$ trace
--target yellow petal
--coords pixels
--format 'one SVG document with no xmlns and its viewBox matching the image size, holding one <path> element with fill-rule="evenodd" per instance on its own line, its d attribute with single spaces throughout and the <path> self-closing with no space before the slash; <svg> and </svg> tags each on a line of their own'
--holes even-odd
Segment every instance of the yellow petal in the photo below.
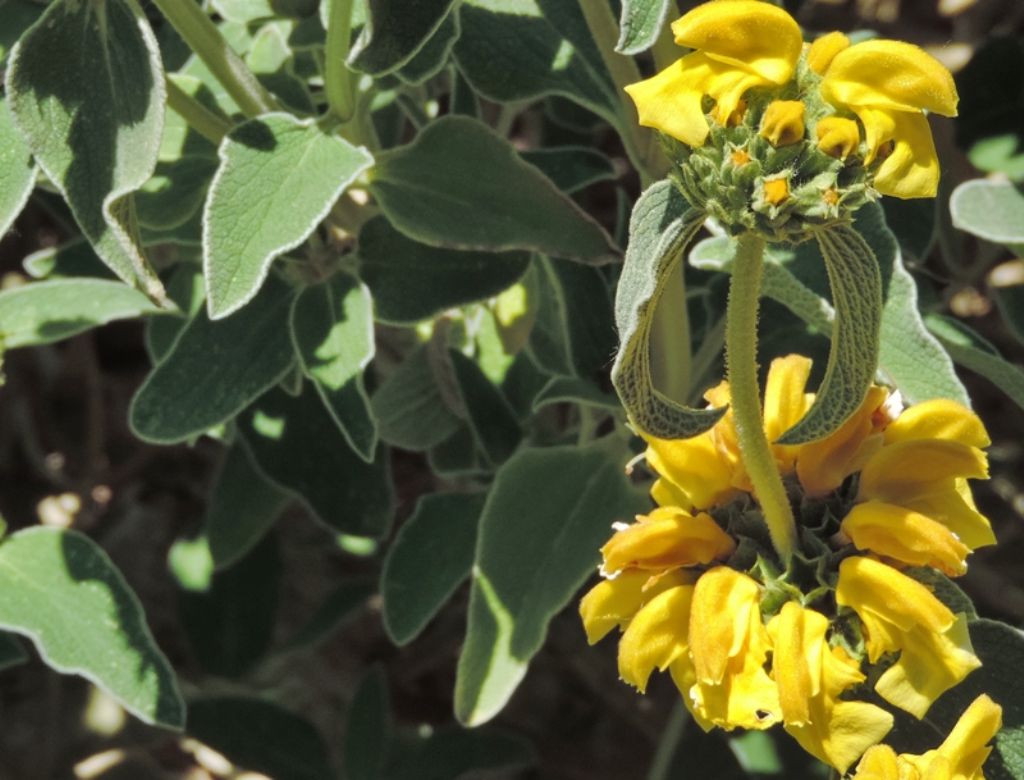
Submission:
<svg viewBox="0 0 1024 780">
<path fill-rule="evenodd" d="M 705 82 L 710 78 L 711 68 L 707 61 L 698 51 L 682 58 L 649 79 L 626 86 L 625 90 L 636 104 L 640 125 L 653 128 L 693 147 L 702 146 L 710 130 L 702 108 Z"/>
<path fill-rule="evenodd" d="M 685 509 L 705 509 L 727 502 L 734 493 L 731 464 L 720 456 L 711 431 L 689 439 L 665 440 L 645 436 L 648 446 L 646 457 L 647 463 L 661 476 L 652 488 L 652 495 L 659 504 L 680 506 Z"/>
<path fill-rule="evenodd" d="M 959 442 L 966 445 L 981 448 L 987 447 L 991 441 L 981 420 L 973 411 L 954 401 L 946 399 L 933 399 L 916 404 L 904 410 L 886 429 L 884 434 L 886 443 L 919 439 L 940 439 Z"/>
<path fill-rule="evenodd" d="M 764 407 L 765 431 L 769 441 L 774 441 L 803 417 L 810 405 L 810 398 L 806 392 L 806 386 L 812 365 L 812 360 L 796 354 L 774 359 L 770 365 L 765 386 Z"/>
<path fill-rule="evenodd" d="M 707 513 L 700 513 L 695 517 L 675 507 L 659 507 L 645 517 L 640 517 L 637 522 L 615 533 L 601 549 L 604 559 L 604 571 L 609 574 L 631 567 L 654 570 L 709 563 L 714 560 L 727 557 L 735 550 L 735 543 Z"/>
<path fill-rule="evenodd" d="M 822 720 L 805 726 L 785 726 L 785 730 L 794 737 L 805 750 L 842 773 L 868 749 L 877 744 L 891 730 L 894 720 L 892 715 L 879 706 L 859 701 L 837 701 L 827 712 L 820 710 Z"/>
<path fill-rule="evenodd" d="M 865 158 L 865 164 L 871 164 L 885 145 L 894 139 L 896 131 L 896 116 L 897 112 L 888 110 L 869 107 L 861 107 L 857 109 L 858 118 L 864 126 L 867 151 Z"/>
<path fill-rule="evenodd" d="M 953 441 L 928 439 L 896 442 L 885 446 L 873 455 L 864 466 L 861 473 L 859 495 L 859 500 L 874 499 L 904 505 L 929 492 L 937 483 L 952 478 L 988 478 L 987 460 L 982 450 Z"/>
<path fill-rule="evenodd" d="M 947 759 L 952 767 L 952 777 L 966 780 L 983 777 L 980 773 L 983 764 L 992 749 L 986 745 L 992 740 L 1002 726 L 1002 708 L 987 695 L 983 694 L 976 698 L 960 718 L 947 738 L 937 750 L 937 754 Z"/>
<path fill-rule="evenodd" d="M 781 8 L 756 0 L 720 0 L 699 5 L 672 24 L 676 44 L 700 50 L 716 59 L 759 75 L 763 79 L 778 85 L 786 83 L 792 76 L 803 45 L 801 30 L 793 18 Z"/>
<path fill-rule="evenodd" d="M 903 503 L 909 508 L 926 515 L 944 524 L 967 546 L 973 550 L 981 547 L 996 544 L 996 539 L 987 518 L 979 512 L 974 504 L 966 479 L 950 479 L 936 482 L 928 490 Z"/>
<path fill-rule="evenodd" d="M 841 32 L 834 31 L 817 38 L 809 47 L 806 60 L 809 68 L 819 75 L 824 75 L 836 55 L 850 46 L 849 38 Z"/>
<path fill-rule="evenodd" d="M 815 129 L 818 148 L 825 153 L 838 159 L 844 160 L 858 149 L 860 138 L 860 132 L 855 120 L 833 116 L 829 116 L 818 121 Z"/>
<path fill-rule="evenodd" d="M 721 566 L 712 569 L 702 575 L 696 585 L 690 631 L 693 643 L 692 652 L 699 681 L 719 684 L 724 679 L 730 659 L 744 652 L 747 642 L 752 612 L 759 612 L 760 587 L 753 579 L 727 567 Z"/>
<path fill-rule="evenodd" d="M 874 174 L 873 185 L 880 193 L 904 199 L 923 197 L 932 197 L 936 195 L 940 173 L 940 168 L 928 120 L 924 115 L 918 113 L 894 112 L 893 140 L 895 144 L 893 150 Z M 875 109 L 859 109 L 857 113 L 861 116 Z"/>
<path fill-rule="evenodd" d="M 796 726 L 806 725 L 810 720 L 811 701 L 821 690 L 821 679 L 822 653 L 825 648 L 824 637 L 829 623 L 825 616 L 815 611 L 802 608 L 797 602 L 791 601 L 785 604 L 782 609 L 769 623 L 767 627 L 773 642 L 773 676 L 778 686 L 780 704 L 785 724 Z"/>
<path fill-rule="evenodd" d="M 836 54 L 826 73 L 821 86 L 822 94 L 830 103 L 852 107 L 867 106 L 905 111 L 927 110 L 947 116 L 956 116 L 958 98 L 954 81 L 949 71 L 937 60 L 918 47 L 905 42 L 875 39 L 858 43 Z"/>
<path fill-rule="evenodd" d="M 803 141 L 805 130 L 804 118 L 805 106 L 803 102 L 798 100 L 774 100 L 768 105 L 762 118 L 759 134 L 776 147 L 791 145 Z"/>
<path fill-rule="evenodd" d="M 881 438 L 872 436 L 876 429 L 876 412 L 887 397 L 887 391 L 878 387 L 871 387 L 859 409 L 838 430 L 824 439 L 804 445 L 800 450 L 797 462 L 797 474 L 806 491 L 812 495 L 822 495 L 840 486 L 849 475 L 858 470 L 881 443 Z"/>
<path fill-rule="evenodd" d="M 894 750 L 889 745 L 875 745 L 867 750 L 858 764 L 857 769 L 849 780 L 903 780 L 897 756 Z"/>
<path fill-rule="evenodd" d="M 618 662 L 620 678 L 644 692 L 651 674 L 655 668 L 663 670 L 686 653 L 688 645 L 688 627 L 694 586 L 683 585 L 671 588 L 659 594 L 640 609 L 636 614 L 623 634 L 619 644 Z"/>
<path fill-rule="evenodd" d="M 650 571 L 633 569 L 624 571 L 613 579 L 602 580 L 584 596 L 580 603 L 580 613 L 590 645 L 595 644 L 616 626 L 625 629 L 637 611 L 660 593 L 672 587 L 693 583 L 696 579 L 689 573 L 675 570 L 660 576 L 652 575 Z"/>
<path fill-rule="evenodd" d="M 877 501 L 870 501 L 855 505 L 842 521 L 841 528 L 852 540 L 858 549 L 872 552 L 912 566 L 928 566 L 936 568 L 951 576 L 961 576 L 966 570 L 966 557 L 971 551 L 945 525 L 924 515 L 901 506 Z"/>
</svg>

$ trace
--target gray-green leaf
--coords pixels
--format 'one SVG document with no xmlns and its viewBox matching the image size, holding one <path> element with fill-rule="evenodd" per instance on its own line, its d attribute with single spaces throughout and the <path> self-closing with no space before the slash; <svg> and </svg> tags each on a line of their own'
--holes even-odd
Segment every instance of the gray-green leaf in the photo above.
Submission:
<svg viewBox="0 0 1024 780">
<path fill-rule="evenodd" d="M 546 177 L 517 155 L 514 148 L 482 123 L 466 117 L 449 116 L 430 123 L 412 144 L 381 154 L 371 178 L 371 189 L 391 223 L 405 234 L 423 243 L 451 248 L 496 251 L 515 249 L 533 250 L 590 263 L 607 263 L 618 253 L 609 235 Z"/>
<path fill-rule="evenodd" d="M 4 236 L 26 203 L 35 183 L 36 174 L 30 150 L 13 123 L 13 118 L 9 110 L 6 99 L 0 96 L 0 239 Z"/>
<path fill-rule="evenodd" d="M 297 354 L 304 373 L 313 383 L 327 410 L 354 451 L 366 462 L 373 462 L 377 441 L 377 429 L 363 381 L 363 375 L 375 352 L 372 301 L 369 289 L 349 273 L 343 272 L 320 284 L 306 288 L 296 297 L 291 314 L 291 331 Z"/>
<path fill-rule="evenodd" d="M 5 88 L 16 123 L 41 168 L 64 195 L 80 227 L 101 258 L 124 280 L 158 301 L 163 299 L 162 285 L 142 253 L 130 195 L 151 176 L 157 160 L 163 124 L 165 96 L 164 76 L 157 43 L 145 17 L 133 0 L 107 0 L 102 3 L 59 0 L 51 4 L 11 53 Z"/>
<path fill-rule="evenodd" d="M 476 725 L 489 720 L 501 710 L 525 674 L 529 661 L 542 645 L 550 619 L 567 604 L 599 561 L 598 547 L 608 538 L 612 522 L 628 520 L 647 505 L 646 499 L 628 484 L 617 455 L 595 448 L 558 447 L 522 451 L 509 460 L 498 473 L 481 516 L 472 583 L 466 640 L 458 664 L 455 697 L 455 714 L 463 724 Z"/>
<path fill-rule="evenodd" d="M 1024 192 L 1019 184 L 976 179 L 960 184 L 950 196 L 950 210 L 954 226 L 986 240 L 1016 248 L 1024 247 Z"/>
<path fill-rule="evenodd" d="M 612 380 L 623 404 L 634 423 L 642 430 L 660 438 L 684 438 L 697 435 L 713 426 L 725 412 L 726 408 L 699 410 L 688 408 L 671 399 L 654 386 L 651 365 L 652 330 L 659 300 L 673 275 L 681 273 L 680 263 L 685 249 L 701 227 L 703 215 L 690 210 L 675 185 L 666 180 L 647 189 L 636 203 L 630 223 L 630 239 L 615 301 L 615 317 L 621 343 L 612 368 Z M 673 360 L 673 355 L 662 355 L 660 359 Z M 665 315 L 684 316 L 675 311 Z"/>
<path fill-rule="evenodd" d="M 939 340 L 955 362 L 989 380 L 1001 390 L 1022 409 L 1024 409 L 1024 370 L 1003 358 L 995 347 L 961 322 L 953 319 L 936 315 L 931 315 L 926 318 L 927 327 Z"/>
<path fill-rule="evenodd" d="M 669 0 L 623 0 L 620 23 L 620 36 L 615 50 L 626 55 L 635 55 L 648 49 L 653 45 L 666 21 L 670 8 L 674 11 L 677 7 Z"/>
<path fill-rule="evenodd" d="M 392 72 L 411 60 L 443 23 L 457 0 L 421 0 L 411 3 L 406 0 L 367 0 L 367 20 L 348 57 L 348 64 L 357 70 L 377 76 Z"/>
<path fill-rule="evenodd" d="M 60 672 L 81 675 L 106 691 L 126 709 L 145 722 L 180 730 L 184 725 L 185 709 L 171 666 L 154 641 L 145 620 L 142 605 L 104 551 L 90 539 L 76 532 L 36 526 L 16 533 L 0 542 L 0 614 L 0 627 L 30 638 L 48 665 Z"/>
<path fill-rule="evenodd" d="M 245 305 L 258 291 L 274 258 L 300 244 L 310 235 L 348 185 L 374 162 L 368 152 L 334 136 L 325 135 L 311 120 L 301 121 L 287 114 L 268 114 L 242 124 L 225 137 L 220 149 L 221 165 L 210 189 L 205 208 L 203 247 L 208 306 L 212 319 L 223 318 Z"/>
</svg>

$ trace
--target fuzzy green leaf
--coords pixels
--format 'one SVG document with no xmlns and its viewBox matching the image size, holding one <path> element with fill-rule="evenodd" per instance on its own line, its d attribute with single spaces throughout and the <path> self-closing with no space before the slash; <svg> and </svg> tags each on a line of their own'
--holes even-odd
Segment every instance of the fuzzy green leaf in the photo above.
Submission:
<svg viewBox="0 0 1024 780">
<path fill-rule="evenodd" d="M 268 114 L 239 126 L 223 140 L 219 153 L 222 162 L 211 186 L 204 213 L 203 251 L 209 313 L 214 320 L 224 317 L 244 306 L 258 291 L 274 258 L 304 242 L 348 185 L 373 163 L 368 152 L 334 136 L 325 135 L 312 121 L 300 121 L 288 114 Z"/>
<path fill-rule="evenodd" d="M 107 0 L 103 3 L 56 0 L 21 39 L 11 54 L 5 87 L 15 123 L 47 177 L 60 189 L 82 230 L 100 256 L 118 276 L 156 300 L 163 300 L 162 286 L 142 252 L 131 196 L 151 175 L 157 160 L 164 118 L 165 84 L 157 43 L 145 17 L 133 0 Z"/>
<path fill-rule="evenodd" d="M 381 154 L 371 179 L 371 188 L 385 214 L 397 229 L 423 243 L 451 248 L 499 251 L 516 249 L 533 250 L 590 263 L 605 263 L 615 258 L 616 250 L 608 233 L 535 168 L 522 160 L 512 146 L 483 124 L 466 117 L 450 116 L 431 122 L 412 144 Z"/>
<path fill-rule="evenodd" d="M 612 368 L 612 380 L 630 418 L 643 431 L 661 438 L 684 438 L 697 435 L 713 426 L 727 409 L 698 410 L 685 407 L 665 395 L 654 386 L 651 363 L 652 332 L 659 300 L 672 276 L 681 272 L 680 264 L 684 250 L 699 230 L 704 216 L 690 210 L 675 186 L 670 181 L 662 181 L 647 189 L 636 203 L 630 223 L 630 239 L 615 301 L 615 319 L 621 343 Z M 675 312 L 666 312 L 670 316 L 680 316 Z M 663 355 L 666 360 L 673 359 L 671 355 Z"/>
<path fill-rule="evenodd" d="M 130 422 L 134 433 L 145 441 L 166 444 L 184 441 L 230 419 L 284 376 L 293 365 L 294 353 L 289 335 L 288 318 L 293 290 L 283 282 L 272 277 L 246 309 L 225 320 L 211 321 L 205 311 L 198 313 L 181 332 L 168 355 L 159 363 L 136 393 L 130 408 Z"/>
<path fill-rule="evenodd" d="M 647 505 L 646 499 L 629 484 L 622 471 L 619 452 L 609 453 L 597 448 L 558 447 L 522 451 L 509 460 L 498 473 L 481 516 L 473 573 L 466 640 L 458 664 L 455 697 L 455 714 L 464 725 L 479 725 L 498 714 L 524 676 L 530 660 L 542 644 L 551 618 L 567 604 L 599 561 L 598 547 L 606 540 L 612 522 L 630 519 Z"/>
<path fill-rule="evenodd" d="M 480 451 L 489 463 L 497 465 L 507 460 L 521 440 L 522 433 L 513 411 L 498 389 L 483 373 L 479 366 L 472 360 L 456 350 L 449 350 L 448 357 L 457 386 L 460 404 L 473 437 Z"/>
<path fill-rule="evenodd" d="M 411 3 L 406 0 L 367 0 L 367 20 L 348 57 L 348 64 L 356 70 L 376 76 L 380 76 L 394 71 L 411 60 L 443 23 L 457 0 L 421 0 Z"/>
<path fill-rule="evenodd" d="M 667 0 L 623 0 L 620 23 L 620 37 L 615 50 L 626 55 L 634 55 L 649 49 L 655 42 L 667 19 L 670 9 L 675 11 L 675 4 Z"/>
<path fill-rule="evenodd" d="M 997 182 L 978 179 L 962 183 L 956 188 L 950 198 L 950 210 L 954 226 L 987 240 L 1016 248 L 1024 247 L 1024 190 L 1021 185 L 1008 182 Z"/>
<path fill-rule="evenodd" d="M 994 346 L 964 324 L 954 319 L 931 314 L 926 320 L 928 328 L 939 340 L 955 362 L 987 379 L 995 385 L 1020 407 L 1024 410 L 1024 370 L 1002 357 Z"/>
<path fill-rule="evenodd" d="M 425 42 L 415 55 L 396 71 L 395 75 L 407 84 L 418 85 L 439 74 L 448 62 L 453 47 L 461 34 L 461 28 L 458 12 L 454 10 L 445 16 L 443 22 Z"/>
<path fill-rule="evenodd" d="M 0 345 L 7 349 L 51 343 L 62 340 L 112 321 L 140 316 L 165 313 L 143 294 L 119 281 L 80 278 L 76 279 L 58 279 L 32 283 L 0 292 Z"/>
<path fill-rule="evenodd" d="M 15 127 L 6 100 L 0 95 L 0 239 L 4 236 L 23 208 L 35 184 L 36 174 L 30 150 Z"/>
<path fill-rule="evenodd" d="M 330 415 L 354 451 L 366 462 L 373 462 L 377 441 L 377 429 L 363 381 L 363 375 L 375 352 L 371 292 L 351 274 L 343 272 L 320 284 L 308 287 L 296 297 L 291 314 L 291 330 L 296 352 L 304 373 L 312 382 Z"/>
<path fill-rule="evenodd" d="M 172 668 L 155 642 L 146 623 L 142 605 L 105 552 L 89 538 L 76 532 L 46 527 L 36 527 L 17 532 L 0 542 L 0 627 L 31 639 L 46 663 L 59 672 L 81 675 L 103 689 L 135 716 L 148 723 L 179 729 L 184 725 L 185 709 Z"/>
<path fill-rule="evenodd" d="M 802 419 L 779 438 L 780 444 L 796 444 L 822 439 L 837 430 L 859 407 L 875 375 L 878 361 L 883 300 L 882 281 L 877 259 L 871 247 L 854 229 L 844 226 L 818 231 L 817 237 L 829 277 L 835 312 L 830 353 L 825 375 L 811 407 Z"/>
<path fill-rule="evenodd" d="M 425 450 L 444 441 L 459 428 L 460 421 L 442 397 L 441 390 L 425 348 L 421 347 L 410 354 L 381 385 L 371 399 L 373 411 L 378 423 L 381 438 L 394 446 L 414 451 Z"/>
<path fill-rule="evenodd" d="M 594 183 L 615 179 L 617 175 L 614 165 L 608 157 L 588 147 L 578 146 L 559 146 L 526 151 L 521 154 L 522 158 L 539 169 L 565 193 L 572 194 Z"/>
<path fill-rule="evenodd" d="M 29 660 L 29 655 L 19 640 L 14 634 L 5 632 L 0 632 L 0 671 L 23 664 Z"/>
</svg>

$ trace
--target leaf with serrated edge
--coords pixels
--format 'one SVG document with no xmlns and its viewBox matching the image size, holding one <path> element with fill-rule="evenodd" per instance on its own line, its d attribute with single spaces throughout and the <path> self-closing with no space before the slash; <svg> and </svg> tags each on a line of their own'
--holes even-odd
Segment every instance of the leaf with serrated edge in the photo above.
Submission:
<svg viewBox="0 0 1024 780">
<path fill-rule="evenodd" d="M 539 171 L 521 159 L 512 145 L 485 125 L 467 117 L 447 116 L 430 123 L 411 144 L 381 154 L 371 176 L 370 187 L 390 222 L 403 233 L 426 244 L 461 249 L 503 250 L 526 249 L 598 265 L 615 259 L 617 251 L 608 233 Z"/>
<path fill-rule="evenodd" d="M 36 174 L 30 150 L 13 124 L 13 119 L 5 99 L 0 96 L 0 239 L 4 236 L 25 205 L 34 186 Z"/>
<path fill-rule="evenodd" d="M 145 620 L 143 606 L 105 552 L 89 538 L 77 532 L 37 526 L 16 533 L 0 542 L 0 614 L 0 627 L 30 638 L 47 664 L 58 672 L 81 675 L 108 693 L 127 710 L 145 722 L 180 730 L 185 722 L 185 707 L 171 666 L 155 642 Z"/>
<path fill-rule="evenodd" d="M 502 709 L 525 674 L 529 661 L 542 645 L 550 619 L 567 604 L 599 562 L 598 549 L 613 522 L 628 520 L 648 506 L 648 500 L 630 485 L 622 470 L 619 452 L 609 453 L 599 448 L 557 447 L 519 451 L 498 472 L 481 516 L 472 581 L 467 632 L 457 670 L 455 697 L 456 716 L 463 724 L 476 726 L 492 718 Z"/>
<path fill-rule="evenodd" d="M 616 52 L 627 55 L 634 55 L 649 49 L 655 42 L 667 19 L 670 8 L 674 11 L 676 6 L 669 0 L 623 0 L 620 23 L 620 36 L 616 46 Z"/>
<path fill-rule="evenodd" d="M 62 0 L 52 3 L 11 52 L 5 90 L 17 125 L 44 173 L 63 193 L 80 227 L 103 260 L 123 279 L 159 302 L 163 300 L 163 287 L 141 250 L 130 196 L 152 175 L 159 151 L 166 99 L 164 77 L 157 42 L 143 13 L 133 0 L 107 0 L 101 3 Z"/>
<path fill-rule="evenodd" d="M 294 363 L 294 352 L 288 332 L 288 318 L 293 292 L 289 285 L 271 276 L 254 301 L 229 319 L 211 321 L 204 310 L 195 316 L 179 334 L 170 351 L 149 375 L 132 400 L 129 417 L 132 430 L 139 438 L 153 443 L 168 444 L 184 441 L 230 419 L 286 375 Z"/>
<path fill-rule="evenodd" d="M 115 320 L 165 313 L 141 292 L 118 281 L 83 278 L 69 278 L 35 282 L 0 292 L 0 345 L 7 349 L 51 343 L 62 340 Z"/>
<path fill-rule="evenodd" d="M 259 290 L 274 258 L 305 241 L 351 182 L 374 162 L 366 150 L 321 132 L 312 120 L 300 121 L 288 114 L 273 113 L 248 121 L 227 134 L 218 152 L 221 162 L 210 188 L 203 215 L 203 261 L 208 293 L 206 302 L 212 319 L 220 319 L 243 307 Z"/>
<path fill-rule="evenodd" d="M 363 374 L 375 354 L 372 303 L 370 291 L 351 274 L 343 272 L 320 284 L 306 288 L 295 298 L 291 313 L 291 333 L 297 356 L 304 373 L 312 382 L 330 415 L 353 450 L 366 462 L 373 462 L 378 437 L 377 429 L 363 381 Z"/>
<path fill-rule="evenodd" d="M 633 423 L 642 430 L 660 438 L 684 438 L 697 435 L 713 426 L 725 412 L 725 408 L 701 410 L 688 408 L 670 399 L 653 386 L 650 361 L 651 331 L 657 305 L 669 279 L 679 271 L 683 252 L 701 227 L 704 216 L 689 209 L 673 183 L 664 180 L 647 189 L 636 203 L 630 223 L 630 239 L 615 301 L 615 317 L 621 343 L 612 368 L 612 381 Z"/>
</svg>

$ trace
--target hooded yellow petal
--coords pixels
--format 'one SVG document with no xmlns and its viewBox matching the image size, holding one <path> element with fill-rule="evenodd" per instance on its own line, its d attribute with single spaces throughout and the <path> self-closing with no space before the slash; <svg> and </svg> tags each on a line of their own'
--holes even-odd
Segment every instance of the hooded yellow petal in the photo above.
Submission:
<svg viewBox="0 0 1024 780">
<path fill-rule="evenodd" d="M 838 31 L 834 31 L 817 38 L 809 47 L 806 60 L 809 68 L 819 75 L 824 75 L 836 55 L 850 46 L 850 40 L 846 35 Z"/>
<path fill-rule="evenodd" d="M 645 436 L 648 446 L 646 457 L 647 462 L 660 476 L 652 488 L 652 495 L 658 504 L 679 506 L 685 509 L 705 509 L 727 502 L 735 492 L 732 483 L 732 469 L 729 461 L 720 456 L 711 431 L 689 439 L 665 440 Z"/>
<path fill-rule="evenodd" d="M 911 566 L 928 566 L 936 568 L 951 576 L 960 576 L 967 570 L 966 558 L 970 551 L 944 524 L 904 507 L 877 501 L 869 501 L 853 507 L 842 522 L 841 529 L 851 539 L 858 549 L 872 552 Z"/>
<path fill-rule="evenodd" d="M 908 778 L 901 772 L 899 760 L 894 750 L 889 745 L 875 745 L 867 750 L 857 766 L 855 773 L 851 776 L 850 780 L 917 780 L 916 772 L 912 778 Z"/>
<path fill-rule="evenodd" d="M 920 113 L 892 112 L 894 148 L 875 172 L 873 185 L 880 193 L 904 199 L 936 196 L 940 172 L 940 167 L 927 117 Z M 866 124 L 865 115 L 879 111 L 879 109 L 858 109 L 858 114 Z"/>
<path fill-rule="evenodd" d="M 639 517 L 637 522 L 615 533 L 601 549 L 604 560 L 603 570 L 609 574 L 628 568 L 658 570 L 709 563 L 714 560 L 726 557 L 735 550 L 735 542 L 704 512 L 695 517 L 675 507 L 658 507 L 648 515 Z"/>
<path fill-rule="evenodd" d="M 881 437 L 872 435 L 877 431 L 876 413 L 887 397 L 887 391 L 879 387 L 871 387 L 858 410 L 834 433 L 822 440 L 803 445 L 800 450 L 797 461 L 797 474 L 806 491 L 812 495 L 823 495 L 840 486 L 849 475 L 860 469 L 868 459 L 882 444 Z"/>
<path fill-rule="evenodd" d="M 711 78 L 711 68 L 706 57 L 696 52 L 682 58 L 650 78 L 624 87 L 636 106 L 640 124 L 660 131 L 692 147 L 702 146 L 709 130 L 702 106 L 705 82 Z"/>
<path fill-rule="evenodd" d="M 987 518 L 978 511 L 973 501 L 966 479 L 947 479 L 936 482 L 910 500 L 902 503 L 909 508 L 926 515 L 944 524 L 970 549 L 996 544 L 996 539 Z"/>
<path fill-rule="evenodd" d="M 954 478 L 968 479 L 988 478 L 987 459 L 981 450 L 954 441 L 929 439 L 896 442 L 885 446 L 870 457 L 861 472 L 859 494 L 860 500 L 873 499 L 904 505 L 922 495 L 926 495 L 938 482 Z"/>
<path fill-rule="evenodd" d="M 947 116 L 956 116 L 958 98 L 954 81 L 949 71 L 937 60 L 918 47 L 905 42 L 875 39 L 858 43 L 836 54 L 826 72 L 821 87 L 823 96 L 831 103 L 853 107 L 867 106 L 900 111 L 915 111 L 923 109 Z"/>
<path fill-rule="evenodd" d="M 791 145 L 803 141 L 805 130 L 804 116 L 805 112 L 805 105 L 802 101 L 788 100 L 775 100 L 770 103 L 766 109 L 761 122 L 760 135 L 765 138 L 775 147 Z"/>
<path fill-rule="evenodd" d="M 793 18 L 781 8 L 756 0 L 720 0 L 699 5 L 672 24 L 677 44 L 703 51 L 715 59 L 756 74 L 766 81 L 779 85 L 786 83 L 792 76 L 803 45 L 801 30 Z"/>
<path fill-rule="evenodd" d="M 765 432 L 769 441 L 775 441 L 802 418 L 810 406 L 813 397 L 805 391 L 813 361 L 803 356 L 796 354 L 774 359 L 769 368 L 765 388 L 763 411 Z M 794 446 L 774 446 L 773 450 L 784 467 L 784 472 L 792 468 L 792 462 L 798 448 Z M 787 461 L 789 469 L 785 468 Z"/>
<path fill-rule="evenodd" d="M 947 738 L 935 752 L 939 755 L 947 759 L 952 767 L 952 779 L 957 780 L 970 780 L 981 777 L 981 768 L 992 749 L 986 745 L 991 741 L 1002 726 L 1002 708 L 987 695 L 983 694 L 976 698 L 960 718 Z"/>
<path fill-rule="evenodd" d="M 637 612 L 620 639 L 618 657 L 619 674 L 624 681 L 644 692 L 651 674 L 655 668 L 663 671 L 687 652 L 689 619 L 694 588 L 688 584 L 668 589 L 652 599 Z"/>
<path fill-rule="evenodd" d="M 886 428 L 884 436 L 886 443 L 919 439 L 940 439 L 959 442 L 968 446 L 983 448 L 987 447 L 991 441 L 981 420 L 973 411 L 954 401 L 946 399 L 934 399 L 916 404 L 906 409 Z"/>
<path fill-rule="evenodd" d="M 679 570 L 668 572 L 662 576 L 652 575 L 650 571 L 632 569 L 621 572 L 615 579 L 602 580 L 584 596 L 580 603 L 580 614 L 586 631 L 589 645 L 595 644 L 616 626 L 625 629 L 637 611 L 660 593 L 672 587 L 693 583 L 696 579 L 690 573 Z"/>
<path fill-rule="evenodd" d="M 834 116 L 829 116 L 818 121 L 815 128 L 818 148 L 825 153 L 843 161 L 857 150 L 860 142 L 860 131 L 855 120 Z"/>
</svg>

